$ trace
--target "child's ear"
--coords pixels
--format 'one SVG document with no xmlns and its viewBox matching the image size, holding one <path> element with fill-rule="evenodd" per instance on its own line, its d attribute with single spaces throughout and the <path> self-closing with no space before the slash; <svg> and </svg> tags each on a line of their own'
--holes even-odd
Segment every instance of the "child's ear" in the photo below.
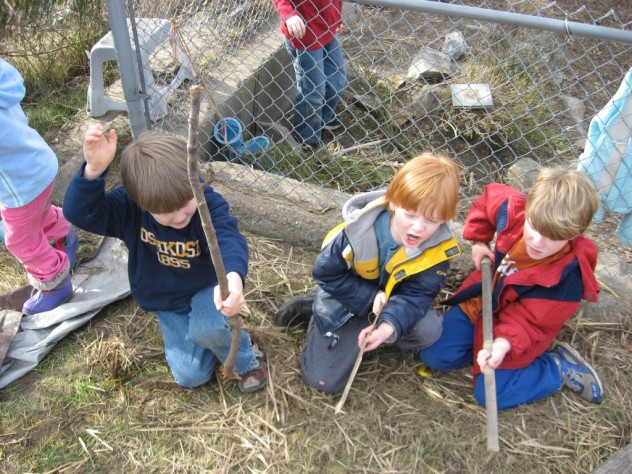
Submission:
<svg viewBox="0 0 632 474">
<path fill-rule="evenodd" d="M 395 211 L 395 207 L 396 207 L 392 202 L 388 202 L 388 207 L 389 211 L 393 212 Z"/>
</svg>

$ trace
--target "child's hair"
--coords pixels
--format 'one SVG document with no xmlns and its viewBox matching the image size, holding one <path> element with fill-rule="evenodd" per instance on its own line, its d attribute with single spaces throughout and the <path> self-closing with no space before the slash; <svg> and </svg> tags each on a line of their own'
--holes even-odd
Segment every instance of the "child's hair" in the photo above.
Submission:
<svg viewBox="0 0 632 474">
<path fill-rule="evenodd" d="M 444 221 L 453 220 L 457 212 L 458 194 L 460 183 L 460 170 L 456 163 L 446 155 L 435 155 L 428 153 L 423 153 L 407 162 L 396 174 L 390 183 L 385 194 L 385 198 L 389 203 L 407 210 L 421 213 L 426 218 L 438 218 Z"/>
<path fill-rule="evenodd" d="M 554 240 L 571 240 L 586 230 L 598 209 L 599 205 L 599 197 L 590 179 L 584 174 L 576 170 L 551 168 L 541 170 L 527 195 L 525 218 L 534 229 L 544 236 Z"/>
<path fill-rule="evenodd" d="M 193 198 L 193 193 L 188 176 L 187 163 L 187 146 L 185 141 L 180 138 L 159 132 L 145 132 L 136 140 L 128 145 L 123 151 L 121 157 L 121 173 L 123 184 L 129 195 L 143 210 L 157 214 L 174 212 L 182 208 Z"/>
</svg>

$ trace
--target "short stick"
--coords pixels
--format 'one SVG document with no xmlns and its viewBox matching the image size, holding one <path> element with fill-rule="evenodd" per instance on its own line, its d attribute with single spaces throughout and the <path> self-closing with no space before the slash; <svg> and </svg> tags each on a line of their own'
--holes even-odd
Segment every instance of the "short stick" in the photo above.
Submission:
<svg viewBox="0 0 632 474">
<path fill-rule="evenodd" d="M 337 404 L 335 408 L 335 414 L 340 413 L 348 395 L 352 384 L 361 362 L 367 343 L 369 335 L 372 333 L 372 329 L 370 333 L 366 336 L 363 342 L 351 372 L 350 376 L 344 389 L 341 398 Z M 375 327 L 374 323 L 373 328 Z"/>
</svg>

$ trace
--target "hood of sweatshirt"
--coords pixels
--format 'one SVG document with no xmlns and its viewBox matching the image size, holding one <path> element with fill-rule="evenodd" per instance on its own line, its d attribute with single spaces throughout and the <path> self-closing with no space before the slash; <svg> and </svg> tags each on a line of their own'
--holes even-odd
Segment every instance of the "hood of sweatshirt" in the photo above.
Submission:
<svg viewBox="0 0 632 474">
<path fill-rule="evenodd" d="M 25 90 L 22 77 L 16 69 L 8 63 L 2 59 L 0 59 L 0 108 L 8 109 L 16 105 L 20 104 L 25 95 Z"/>
<path fill-rule="evenodd" d="M 0 203 L 6 208 L 17 208 L 25 206 L 30 203 L 36 198 L 54 181 L 58 166 L 56 155 L 36 130 L 30 127 L 20 104 L 25 95 L 25 89 L 21 75 L 13 66 L 0 58 Z"/>
</svg>

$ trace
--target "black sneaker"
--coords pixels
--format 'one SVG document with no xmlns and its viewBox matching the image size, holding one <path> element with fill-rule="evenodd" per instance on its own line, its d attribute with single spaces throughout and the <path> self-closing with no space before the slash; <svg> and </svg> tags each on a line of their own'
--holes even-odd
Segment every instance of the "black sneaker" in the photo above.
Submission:
<svg viewBox="0 0 632 474">
<path fill-rule="evenodd" d="M 337 131 L 344 129 L 344 126 L 340 120 L 336 117 L 331 120 L 323 125 L 322 129 L 325 130 L 332 132 Z"/>
<path fill-rule="evenodd" d="M 277 313 L 276 318 L 276 324 L 279 326 L 307 326 L 312 316 L 312 307 L 317 289 L 313 289 L 302 295 L 293 297 L 283 304 Z"/>
</svg>

